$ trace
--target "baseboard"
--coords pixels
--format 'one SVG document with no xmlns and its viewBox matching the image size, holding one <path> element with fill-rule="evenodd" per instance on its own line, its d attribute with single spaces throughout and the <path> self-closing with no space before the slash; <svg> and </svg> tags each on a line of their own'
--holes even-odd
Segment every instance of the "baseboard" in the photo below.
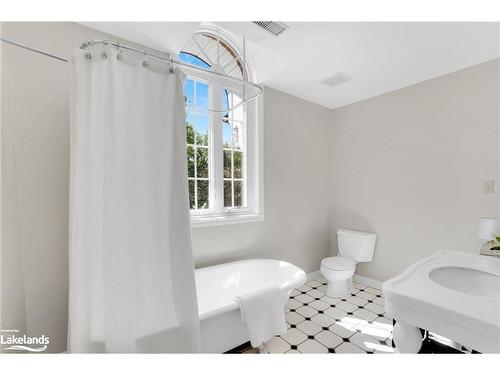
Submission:
<svg viewBox="0 0 500 375">
<path fill-rule="evenodd" d="M 367 277 L 361 275 L 355 274 L 353 277 L 353 281 L 357 283 L 369 286 L 381 290 L 383 282 L 378 280 Z"/>
<path fill-rule="evenodd" d="M 378 280 L 367 277 L 357 274 L 356 273 L 353 277 L 353 281 L 358 283 L 378 289 L 382 290 L 382 284 L 383 282 Z M 319 269 L 306 275 L 306 280 L 309 281 L 314 280 L 320 277 L 321 273 Z"/>
<path fill-rule="evenodd" d="M 321 276 L 321 274 L 320 270 L 319 270 L 306 274 L 306 281 L 309 281 L 317 279 Z"/>
</svg>

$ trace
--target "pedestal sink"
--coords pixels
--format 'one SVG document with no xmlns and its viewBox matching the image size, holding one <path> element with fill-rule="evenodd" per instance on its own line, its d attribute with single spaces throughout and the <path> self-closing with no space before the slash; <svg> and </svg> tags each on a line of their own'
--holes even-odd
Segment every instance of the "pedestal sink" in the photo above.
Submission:
<svg viewBox="0 0 500 375">
<path fill-rule="evenodd" d="M 491 297 L 500 298 L 500 277 L 497 275 L 481 271 L 475 269 L 455 267 L 444 267 L 442 268 L 438 268 L 430 272 L 430 276 L 431 280 L 447 288 L 457 291 L 478 296 Z"/>
<path fill-rule="evenodd" d="M 420 350 L 422 339 L 420 328 L 443 336 L 455 342 L 482 353 L 500 353 L 500 258 L 496 258 L 454 251 L 442 250 L 431 256 L 413 264 L 398 276 L 384 282 L 383 289 L 386 311 L 396 322 L 393 332 L 393 339 L 398 352 L 416 353 Z"/>
</svg>

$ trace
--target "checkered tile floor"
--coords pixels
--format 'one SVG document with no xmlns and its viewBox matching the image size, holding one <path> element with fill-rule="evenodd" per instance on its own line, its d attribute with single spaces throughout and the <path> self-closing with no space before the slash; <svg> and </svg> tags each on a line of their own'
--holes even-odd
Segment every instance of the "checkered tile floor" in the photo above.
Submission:
<svg viewBox="0 0 500 375">
<path fill-rule="evenodd" d="M 384 315 L 384 301 L 381 290 L 355 283 L 354 288 L 351 295 L 343 299 L 326 297 L 326 281 L 323 277 L 308 282 L 299 288 L 292 291 L 291 296 L 285 307 L 285 313 L 288 329 L 284 335 L 275 337 L 265 344 L 270 353 L 394 353 L 391 343 L 392 337 L 392 320 Z M 257 350 L 251 349 L 245 353 L 251 353 Z"/>
</svg>

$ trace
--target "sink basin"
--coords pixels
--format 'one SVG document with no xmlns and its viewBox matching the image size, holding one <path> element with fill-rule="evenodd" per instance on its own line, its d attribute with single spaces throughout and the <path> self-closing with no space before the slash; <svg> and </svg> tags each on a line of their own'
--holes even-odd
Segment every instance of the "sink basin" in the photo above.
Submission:
<svg viewBox="0 0 500 375">
<path fill-rule="evenodd" d="M 436 283 L 447 288 L 464 293 L 478 296 L 500 298 L 500 277 L 494 274 L 469 268 L 451 267 L 444 267 L 442 268 L 438 268 L 432 271 L 429 276 Z"/>
</svg>

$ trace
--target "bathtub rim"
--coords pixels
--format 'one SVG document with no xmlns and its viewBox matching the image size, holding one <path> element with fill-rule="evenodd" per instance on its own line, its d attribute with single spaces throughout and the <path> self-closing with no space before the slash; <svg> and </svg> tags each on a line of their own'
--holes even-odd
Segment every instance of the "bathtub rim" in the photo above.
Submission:
<svg viewBox="0 0 500 375">
<path fill-rule="evenodd" d="M 200 270 L 211 268 L 215 268 L 228 265 L 251 261 L 256 261 L 277 262 L 286 263 L 288 266 L 296 268 L 296 272 L 298 272 L 298 279 L 296 280 L 291 279 L 284 283 L 284 285 L 280 285 L 280 289 L 287 298 L 291 291 L 296 288 L 299 287 L 305 283 L 307 278 L 305 272 L 299 267 L 289 262 L 281 260 L 265 258 L 250 258 L 236 261 L 227 262 L 195 269 L 195 273 Z M 231 303 L 209 311 L 199 312 L 199 320 L 201 321 L 235 310 L 239 309 L 240 306 L 236 300 L 231 302 Z"/>
</svg>

